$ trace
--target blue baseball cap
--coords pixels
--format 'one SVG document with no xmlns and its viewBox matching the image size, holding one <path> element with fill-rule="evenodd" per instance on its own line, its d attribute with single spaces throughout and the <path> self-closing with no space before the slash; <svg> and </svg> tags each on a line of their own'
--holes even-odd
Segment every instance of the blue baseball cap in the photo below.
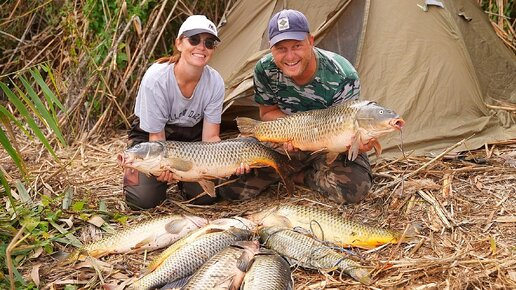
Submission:
<svg viewBox="0 0 516 290">
<path fill-rule="evenodd" d="M 291 39 L 296 40 L 304 40 L 309 32 L 310 34 L 308 22 L 304 14 L 296 10 L 282 10 L 274 15 L 270 20 L 268 29 L 269 35 L 269 43 L 270 47 L 283 40 Z"/>
</svg>

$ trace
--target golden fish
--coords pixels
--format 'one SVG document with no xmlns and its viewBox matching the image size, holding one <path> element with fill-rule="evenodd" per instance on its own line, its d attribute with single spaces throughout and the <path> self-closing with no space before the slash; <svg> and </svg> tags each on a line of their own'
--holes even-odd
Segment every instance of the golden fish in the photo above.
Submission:
<svg viewBox="0 0 516 290">
<path fill-rule="evenodd" d="M 396 243 L 400 240 L 401 234 L 391 230 L 370 226 L 347 220 L 341 216 L 315 207 L 302 206 L 296 205 L 280 205 L 248 216 L 249 219 L 264 226 L 281 226 L 291 228 L 301 227 L 312 234 L 319 239 L 331 242 L 339 246 L 348 247 L 350 246 L 369 249 L 388 243 Z"/>
</svg>

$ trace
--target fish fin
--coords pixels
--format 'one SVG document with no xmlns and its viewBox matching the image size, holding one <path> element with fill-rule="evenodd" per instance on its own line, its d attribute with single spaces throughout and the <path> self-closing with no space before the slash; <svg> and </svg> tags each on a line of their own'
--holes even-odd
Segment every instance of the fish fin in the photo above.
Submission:
<svg viewBox="0 0 516 290">
<path fill-rule="evenodd" d="M 288 217 L 274 213 L 265 217 L 261 220 L 261 225 L 264 226 L 277 226 L 289 228 L 293 226 L 289 218 Z"/>
<path fill-rule="evenodd" d="M 203 179 L 198 181 L 198 182 L 204 190 L 210 197 L 216 197 L 215 186 L 215 184 L 211 181 Z"/>
<path fill-rule="evenodd" d="M 169 158 L 171 162 L 170 167 L 170 168 L 175 169 L 181 171 L 188 171 L 192 169 L 193 167 L 193 162 L 185 160 L 178 158 Z"/>
<path fill-rule="evenodd" d="M 325 147 L 320 149 L 319 149 L 315 151 L 311 152 L 311 156 L 312 155 L 319 153 L 324 152 L 328 149 Z"/>
<path fill-rule="evenodd" d="M 243 117 L 238 117 L 234 120 L 236 120 L 237 126 L 240 132 L 241 136 L 254 136 L 255 131 L 257 125 L 262 122 L 251 118 Z"/>
<path fill-rule="evenodd" d="M 361 283 L 365 285 L 369 285 L 372 283 L 372 279 L 369 270 L 359 264 L 355 265 L 348 265 L 342 269 L 345 272 L 353 278 Z"/>
<path fill-rule="evenodd" d="M 182 219 L 174 220 L 170 222 L 165 225 L 165 229 L 168 233 L 173 234 L 177 234 L 182 233 L 180 232 L 184 230 L 184 228 L 190 224 L 191 224 L 191 221 L 189 219 L 185 218 L 186 219 Z"/>
<path fill-rule="evenodd" d="M 153 235 L 147 237 L 136 244 L 134 245 L 136 246 L 132 247 L 132 251 L 136 251 L 141 248 L 148 244 L 150 244 L 157 239 L 155 234 L 151 234 Z"/>
<path fill-rule="evenodd" d="M 355 136 L 348 151 L 348 160 L 354 161 L 357 157 L 359 153 L 360 144 L 361 140 Z"/>
<path fill-rule="evenodd" d="M 333 163 L 337 158 L 339 155 L 339 153 L 337 152 L 328 152 L 326 155 L 326 163 L 329 164 Z"/>
<path fill-rule="evenodd" d="M 79 248 L 70 253 L 67 257 L 60 262 L 60 265 L 64 266 L 76 263 L 78 261 L 85 258 L 86 255 L 87 257 L 87 251 L 81 248 Z"/>
<path fill-rule="evenodd" d="M 170 253 L 165 253 L 164 251 L 164 253 L 160 255 L 153 260 L 145 268 L 142 272 L 142 275 L 146 275 L 154 271 L 161 266 L 166 259 L 172 254 Z"/>
<path fill-rule="evenodd" d="M 270 165 L 274 168 L 282 180 L 284 184 L 289 195 L 293 195 L 295 191 L 295 185 L 293 176 L 295 171 L 294 167 L 288 158 L 281 154 L 277 153 L 278 154 L 274 154 L 274 164 Z"/>
<path fill-rule="evenodd" d="M 381 145 L 377 139 L 372 139 L 374 140 L 369 141 L 372 142 L 373 148 L 375 149 L 375 153 L 378 158 L 382 152 L 382 148 Z"/>
</svg>

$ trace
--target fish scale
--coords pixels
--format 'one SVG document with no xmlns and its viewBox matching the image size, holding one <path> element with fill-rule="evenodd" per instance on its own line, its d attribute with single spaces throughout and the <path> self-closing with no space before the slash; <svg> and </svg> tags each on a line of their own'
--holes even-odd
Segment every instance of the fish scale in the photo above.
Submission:
<svg viewBox="0 0 516 290">
<path fill-rule="evenodd" d="M 241 290 L 289 290 L 293 289 L 293 282 L 290 267 L 287 261 L 280 256 L 274 253 L 268 254 L 260 254 L 255 256 L 251 267 L 245 275 Z"/>
<path fill-rule="evenodd" d="M 275 251 L 280 255 L 288 259 L 293 263 L 306 268 L 324 271 L 328 271 L 341 270 L 360 282 L 367 285 L 371 283 L 371 278 L 368 270 L 357 262 L 347 258 L 320 242 L 312 238 L 305 235 L 286 228 L 272 226 L 274 227 L 263 227 L 259 229 L 260 241 L 266 247 Z"/>
<path fill-rule="evenodd" d="M 225 231 L 205 234 L 194 240 L 182 246 L 173 253 L 155 270 L 136 281 L 131 285 L 130 289 L 151 289 L 179 279 L 183 278 L 192 274 L 210 258 L 226 247 L 235 242 L 249 239 L 251 235 L 251 231 L 236 228 L 232 228 Z"/>
<path fill-rule="evenodd" d="M 315 110 L 296 113 L 273 121 L 262 122 L 257 125 L 254 132 L 254 136 L 261 141 L 282 142 L 291 141 L 296 148 L 315 151 L 322 148 L 315 148 L 313 144 L 321 143 L 321 140 L 333 140 L 339 132 L 355 129 L 355 124 L 349 121 L 353 120 L 359 107 L 365 103 L 358 101 L 349 103 L 345 106 L 334 106 L 324 109 Z"/>
<path fill-rule="evenodd" d="M 243 248 L 235 246 L 230 246 L 224 249 L 212 257 L 193 274 L 189 281 L 181 290 L 214 289 L 238 289 L 242 281 L 240 279 L 244 279 L 241 267 L 247 267 L 251 261 L 252 257 L 257 251 L 259 247 L 256 241 L 250 242 Z M 246 255 L 247 259 L 242 259 L 243 255 Z M 237 288 L 230 288 L 230 286 L 235 287 Z"/>
</svg>

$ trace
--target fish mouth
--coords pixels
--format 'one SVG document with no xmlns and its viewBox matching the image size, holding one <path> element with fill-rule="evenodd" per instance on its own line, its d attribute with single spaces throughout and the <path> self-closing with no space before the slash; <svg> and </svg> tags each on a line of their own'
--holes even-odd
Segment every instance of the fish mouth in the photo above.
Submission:
<svg viewBox="0 0 516 290">
<path fill-rule="evenodd" d="M 132 163 L 132 162 L 129 157 L 125 154 L 118 154 L 117 157 L 117 162 L 119 166 L 126 167 Z"/>
<path fill-rule="evenodd" d="M 390 125 L 395 128 L 395 129 L 400 130 L 404 127 L 405 123 L 405 121 L 403 119 L 399 118 L 395 118 L 390 121 Z"/>
</svg>

